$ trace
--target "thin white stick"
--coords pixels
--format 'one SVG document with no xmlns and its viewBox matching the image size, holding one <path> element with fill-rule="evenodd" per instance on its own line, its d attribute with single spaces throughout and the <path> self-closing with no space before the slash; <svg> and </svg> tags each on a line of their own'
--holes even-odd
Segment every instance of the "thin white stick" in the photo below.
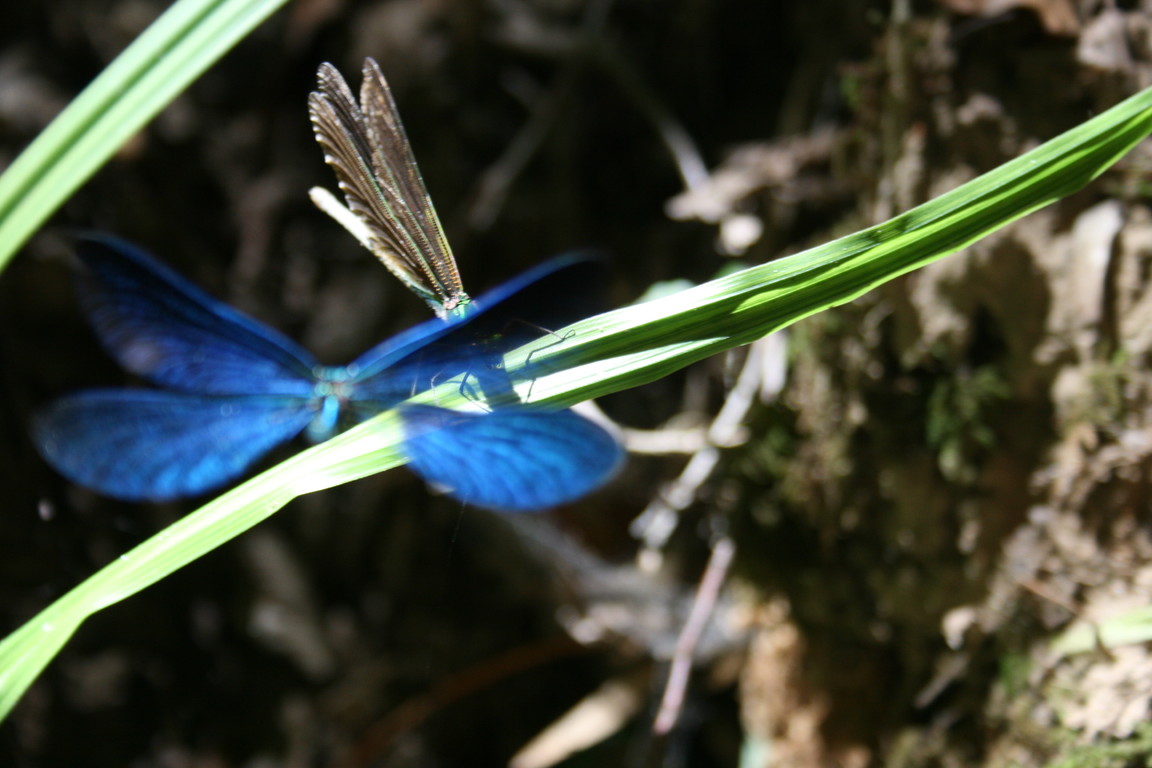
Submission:
<svg viewBox="0 0 1152 768">
<path fill-rule="evenodd" d="M 355 237 L 363 246 L 371 252 L 375 253 L 371 232 L 365 223 L 325 188 L 319 187 L 314 187 L 309 190 L 309 196 L 312 201 L 320 210 L 328 215 Z"/>
</svg>

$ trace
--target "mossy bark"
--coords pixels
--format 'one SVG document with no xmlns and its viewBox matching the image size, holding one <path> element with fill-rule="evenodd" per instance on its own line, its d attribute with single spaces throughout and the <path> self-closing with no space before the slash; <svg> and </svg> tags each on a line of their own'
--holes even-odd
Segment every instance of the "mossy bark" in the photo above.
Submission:
<svg viewBox="0 0 1152 768">
<path fill-rule="evenodd" d="M 766 601 L 742 686 L 746 726 L 772 747 L 770 765 L 810 766 L 925 765 L 1144 765 L 1149 757 L 1145 730 L 1152 659 L 1143 643 L 1072 653 L 1053 650 L 1052 643 L 1075 619 L 1106 623 L 1148 602 L 1150 591 L 1148 510 L 1152 439 L 1148 407 L 1152 386 L 1148 321 L 1152 213 L 1140 192 L 1148 148 L 1142 147 L 1092 186 L 953 256 L 883 287 L 852 304 L 806 321 L 793 331 L 790 382 L 754 432 L 771 433 L 787 413 L 786 436 L 751 444 L 734 469 L 743 475 L 741 561 Z M 872 63 L 853 74 L 856 108 L 842 136 L 857 183 L 860 221 L 877 221 L 997 165 L 1150 81 L 1147 7 L 1082 6 L 1067 27 L 1056 23 L 1063 3 L 1018 4 L 988 17 L 942 14 L 940 6 L 912 9 L 899 3 L 876 38 Z"/>
</svg>

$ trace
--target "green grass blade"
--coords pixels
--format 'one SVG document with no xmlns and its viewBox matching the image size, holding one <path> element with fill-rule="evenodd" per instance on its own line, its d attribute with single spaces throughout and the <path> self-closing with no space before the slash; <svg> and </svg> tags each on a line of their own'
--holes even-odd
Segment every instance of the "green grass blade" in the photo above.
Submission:
<svg viewBox="0 0 1152 768">
<path fill-rule="evenodd" d="M 514 373 L 530 354 L 532 363 L 557 373 L 520 383 L 527 400 L 567 404 L 651 381 L 702 358 L 751 341 L 823 309 L 846 302 L 877 285 L 955 251 L 994 230 L 1085 185 L 1152 131 L 1152 88 L 1012 162 L 888 222 L 800 254 L 723 278 L 675 295 L 586 320 L 558 333 L 565 340 L 543 339 L 508 356 L 509 370 Z M 396 414 L 391 412 L 303 453 L 234 489 L 147 541 L 64 596 L 0 644 L 0 717 L 4 716 L 65 641 L 89 615 L 144 588 L 258 523 L 296 496 L 402 464 L 402 434 Z M 456 385 L 434 394 L 442 405 L 460 397 Z"/>
<path fill-rule="evenodd" d="M 954 252 L 1005 225 L 1084 186 L 1152 132 L 1152 89 L 1146 89 L 1111 109 L 1010 162 L 935 199 L 883 223 L 790 257 L 754 267 L 661 299 L 611 312 L 561 331 L 572 339 L 561 344 L 545 339 L 524 350 L 536 365 L 563 373 L 530 382 L 534 401 L 574 403 L 656 380 L 688 364 L 754 340 L 824 309 L 848 302 L 880 284 Z M 524 354 L 507 360 L 511 370 L 523 361 Z"/>
<path fill-rule="evenodd" d="M 0 177 L 0 271 L 32 233 L 133 134 L 149 121 L 199 75 L 287 0 L 179 0 L 137 39 L 52 122 Z"/>
</svg>

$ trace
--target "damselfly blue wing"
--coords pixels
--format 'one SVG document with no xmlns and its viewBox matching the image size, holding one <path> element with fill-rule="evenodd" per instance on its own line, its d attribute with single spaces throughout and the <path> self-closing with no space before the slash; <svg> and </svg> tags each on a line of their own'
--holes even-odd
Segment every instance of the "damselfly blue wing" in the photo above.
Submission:
<svg viewBox="0 0 1152 768">
<path fill-rule="evenodd" d="M 313 356 L 286 337 L 212 297 L 136 247 L 115 238 L 93 235 L 78 240 L 78 254 L 84 267 L 77 279 L 78 297 L 88 319 L 106 350 L 127 370 L 163 387 L 206 394 L 271 394 L 312 396 L 311 380 L 318 365 Z"/>
<path fill-rule="evenodd" d="M 620 446 L 605 430 L 569 410 L 546 412 L 527 406 L 508 406 L 485 413 L 470 413 L 432 407 L 413 405 L 403 407 L 406 449 L 412 469 L 434 485 L 445 487 L 455 496 L 484 507 L 513 512 L 538 510 L 580 498 L 613 474 L 621 458 Z"/>
<path fill-rule="evenodd" d="M 315 417 L 306 400 L 267 395 L 203 395 L 165 390 L 135 389 L 100 389 L 83 391 L 64 397 L 39 414 L 33 427 L 39 452 L 63 475 L 79 485 L 125 500 L 165 500 L 201 494 L 244 474 L 250 466 L 271 450 L 302 432 Z"/>
<path fill-rule="evenodd" d="M 490 344 L 477 348 L 472 323 L 512 324 L 498 316 L 510 298 L 502 288 L 479 298 L 476 312 L 452 322 L 430 320 L 377 345 L 348 366 L 320 366 L 310 354 L 285 337 L 210 296 L 131 245 L 112 237 L 83 238 L 78 250 L 84 269 L 78 285 L 82 304 L 102 343 L 127 369 L 166 388 L 93 390 L 66 396 L 38 416 L 34 430 L 39 450 L 62 474 L 79 484 L 118 498 L 162 500 L 204 493 L 239 477 L 271 449 L 305 431 L 314 439 L 323 439 L 449 377 L 468 372 L 470 356 L 499 354 Z M 573 440 L 592 444 L 612 439 L 590 422 L 568 425 L 569 416 L 532 410 L 533 418 L 559 418 L 550 436 L 538 437 L 523 431 L 502 442 L 490 440 L 490 432 L 521 426 L 511 411 L 490 421 L 488 430 L 462 430 L 456 449 L 468 454 L 451 462 L 428 457 L 412 466 L 432 484 L 446 488 L 464 502 L 495 509 L 521 510 L 551 506 L 578 497 L 602 482 L 620 456 L 618 450 L 589 462 L 569 482 L 522 468 L 525 453 L 558 454 Z M 430 432 L 434 413 L 455 414 L 445 409 L 425 407 L 406 416 L 414 456 L 424 456 L 438 441 Z M 552 493 L 513 494 L 504 484 L 483 482 L 494 461 Z M 547 281 L 567 271 L 580 271 L 580 263 L 561 261 L 531 274 L 532 281 Z M 547 501 L 529 508 L 525 498 Z"/>
</svg>

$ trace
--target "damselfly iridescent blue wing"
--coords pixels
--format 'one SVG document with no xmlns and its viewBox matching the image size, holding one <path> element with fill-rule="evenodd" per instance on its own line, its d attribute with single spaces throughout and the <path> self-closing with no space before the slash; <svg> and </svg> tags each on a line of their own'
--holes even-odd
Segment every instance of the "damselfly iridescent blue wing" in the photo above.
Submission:
<svg viewBox="0 0 1152 768">
<path fill-rule="evenodd" d="M 82 305 L 103 344 L 126 368 L 166 389 L 113 389 L 85 391 L 64 397 L 37 416 L 34 433 L 41 452 L 62 474 L 79 484 L 118 498 L 162 500 L 203 493 L 238 478 L 271 449 L 305 431 L 314 439 L 324 439 L 449 377 L 492 366 L 507 346 L 493 341 L 489 328 L 522 327 L 518 314 L 522 292 L 583 268 L 580 262 L 558 261 L 479 298 L 475 312 L 448 322 L 429 320 L 377 346 L 347 366 L 320 366 L 310 354 L 284 336 L 215 299 L 130 244 L 109 237 L 87 237 L 78 248 L 84 269 L 78 282 Z M 515 511 L 553 506 L 580 496 L 603 481 L 619 459 L 619 449 L 605 453 L 601 447 L 615 444 L 600 427 L 564 411 L 510 410 L 481 415 L 483 425 L 460 428 L 454 411 L 425 406 L 403 410 L 413 470 L 468 504 Z M 459 437 L 447 451 L 439 444 L 454 433 Z M 556 457 L 540 464 L 527 461 L 532 455 Z M 567 473 L 553 471 L 568 455 Z M 569 451 L 575 442 L 597 450 Z M 539 419 L 535 429 L 524 429 L 525 420 Z M 506 470 L 496 483 L 492 466 Z M 508 344 L 522 336 L 510 333 Z"/>
</svg>

